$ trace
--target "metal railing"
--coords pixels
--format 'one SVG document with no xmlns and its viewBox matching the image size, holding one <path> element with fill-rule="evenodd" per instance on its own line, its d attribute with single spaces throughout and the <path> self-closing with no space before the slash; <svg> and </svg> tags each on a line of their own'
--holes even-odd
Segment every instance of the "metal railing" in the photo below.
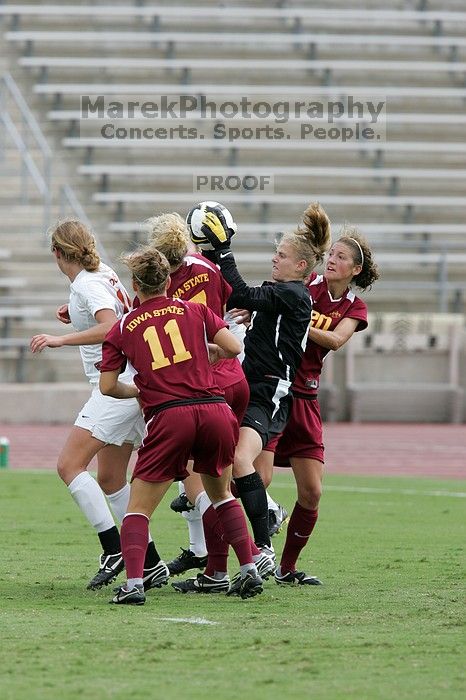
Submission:
<svg viewBox="0 0 466 700">
<path fill-rule="evenodd" d="M 0 118 L 10 138 L 20 155 L 21 159 L 21 201 L 27 204 L 29 200 L 29 179 L 32 180 L 42 200 L 43 206 L 43 225 L 45 231 L 50 223 L 52 199 L 51 186 L 51 173 L 52 153 L 44 137 L 36 120 L 23 97 L 16 83 L 10 74 L 6 72 L 0 80 Z M 39 149 L 41 161 L 38 165 L 29 150 L 33 144 Z M 20 131 L 17 127 L 16 120 L 16 114 L 12 115 L 12 103 L 19 112 L 20 120 Z M 0 149 L 5 147 L 3 139 L 1 140 Z"/>
<path fill-rule="evenodd" d="M 32 180 L 42 200 L 43 206 L 43 229 L 45 233 L 51 224 L 53 199 L 52 188 L 52 152 L 35 118 L 27 104 L 12 76 L 8 72 L 0 78 L 0 119 L 4 126 L 6 132 L 21 156 L 21 181 L 20 190 L 22 203 L 28 203 L 30 195 L 29 190 L 29 180 Z M 69 211 L 93 231 L 91 222 L 73 190 L 67 183 L 60 187 L 59 200 L 59 215 L 63 218 Z M 94 232 L 99 254 L 104 262 L 109 263 L 110 257 L 102 243 Z M 40 151 L 40 160 L 39 165 L 31 154 L 30 148 L 33 143 Z M 0 157 L 3 158 L 5 145 L 3 137 L 0 141 Z M 18 129 L 18 110 L 20 117 L 20 129 Z M 15 106 L 15 114 L 11 110 L 12 102 Z"/>
</svg>

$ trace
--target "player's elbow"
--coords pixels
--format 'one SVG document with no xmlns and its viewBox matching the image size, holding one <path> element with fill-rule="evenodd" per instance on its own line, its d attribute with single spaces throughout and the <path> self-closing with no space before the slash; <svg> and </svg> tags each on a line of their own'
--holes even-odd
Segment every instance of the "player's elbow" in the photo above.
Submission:
<svg viewBox="0 0 466 700">
<path fill-rule="evenodd" d="M 242 346 L 240 342 L 235 338 L 233 336 L 233 339 L 228 349 L 225 349 L 225 352 L 228 357 L 233 358 L 239 355 L 242 350 Z"/>
<path fill-rule="evenodd" d="M 111 381 L 110 377 L 106 376 L 106 373 L 102 373 L 100 377 L 99 384 L 99 389 L 102 394 L 108 396 L 112 396 L 115 389 L 115 385 L 113 381 Z"/>
<path fill-rule="evenodd" d="M 225 342 L 222 348 L 224 354 L 226 359 L 230 359 L 234 358 L 239 355 L 242 349 L 242 346 L 238 339 L 231 335 L 231 338 L 228 338 L 227 342 Z"/>
<path fill-rule="evenodd" d="M 101 383 L 99 385 L 100 393 L 103 395 L 107 396 L 111 396 L 111 389 Z"/>
<path fill-rule="evenodd" d="M 333 337 L 329 339 L 330 350 L 335 351 L 337 351 L 344 343 L 343 339 L 342 339 L 338 337 Z"/>
<path fill-rule="evenodd" d="M 213 340 L 221 349 L 226 359 L 230 359 L 236 357 L 242 351 L 242 343 L 227 329 L 223 327 L 215 336 Z"/>
</svg>

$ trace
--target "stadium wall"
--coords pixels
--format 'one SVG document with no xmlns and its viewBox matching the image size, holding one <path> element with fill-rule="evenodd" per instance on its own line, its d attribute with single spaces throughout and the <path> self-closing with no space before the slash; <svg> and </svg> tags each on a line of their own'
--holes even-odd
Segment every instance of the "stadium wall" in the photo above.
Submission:
<svg viewBox="0 0 466 700">
<path fill-rule="evenodd" d="M 74 423 L 77 413 L 90 396 L 90 386 L 85 382 L 57 383 L 29 383 L 25 384 L 7 383 L 0 385 L 0 423 L 11 424 L 31 423 L 44 424 Z M 444 363 L 433 357 L 421 364 L 417 356 L 405 357 L 401 363 L 399 357 L 385 355 L 380 357 L 377 362 L 364 364 L 364 382 L 380 382 L 384 376 L 388 384 L 396 377 L 401 382 L 412 382 L 417 384 L 444 381 L 447 369 Z M 324 420 L 343 421 L 349 420 L 349 403 L 346 389 L 345 360 L 344 351 L 334 354 L 333 384 L 336 390 L 330 406 L 327 393 L 324 402 Z M 424 396 L 420 394 L 418 407 L 415 413 L 415 422 L 437 422 L 439 413 L 427 404 Z M 463 351 L 460 358 L 459 373 L 459 384 L 462 388 L 466 397 L 466 349 L 463 341 Z M 392 408 L 386 406 L 386 417 L 380 420 L 392 420 Z M 462 409 L 462 422 L 466 422 L 466 398 L 464 398 Z M 446 411 L 441 422 L 449 422 L 450 419 Z"/>
</svg>

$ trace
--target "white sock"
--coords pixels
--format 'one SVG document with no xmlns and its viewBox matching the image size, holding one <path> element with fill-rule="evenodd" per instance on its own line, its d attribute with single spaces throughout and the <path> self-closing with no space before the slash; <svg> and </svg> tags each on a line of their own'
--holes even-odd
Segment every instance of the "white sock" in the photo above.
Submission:
<svg viewBox="0 0 466 700">
<path fill-rule="evenodd" d="M 240 571 L 242 580 L 245 577 L 248 572 L 252 572 L 253 574 L 257 576 L 258 574 L 257 569 L 254 563 L 248 563 L 240 566 Z"/>
<path fill-rule="evenodd" d="M 196 507 L 192 510 L 183 512 L 182 515 L 187 522 L 189 534 L 189 548 L 196 556 L 201 557 L 206 556 L 207 552 L 203 527 L 202 516 L 198 508 Z"/>
<path fill-rule="evenodd" d="M 104 495 L 101 489 L 94 478 L 86 471 L 77 475 L 69 485 L 68 488 L 73 498 L 88 521 L 98 533 L 103 532 L 113 527 L 115 523 Z"/>
<path fill-rule="evenodd" d="M 130 494 L 130 484 L 126 483 L 122 488 L 122 489 L 112 494 L 108 494 L 107 498 L 110 503 L 113 512 L 117 520 L 121 523 L 127 511 Z M 148 542 L 154 541 L 153 540 L 149 531 L 149 535 Z"/>
<path fill-rule="evenodd" d="M 185 493 L 185 489 L 183 481 L 178 481 L 178 485 L 179 495 L 181 495 Z"/>
<path fill-rule="evenodd" d="M 131 579 L 128 579 L 126 585 L 126 590 L 129 591 L 137 585 L 142 586 L 143 586 L 143 579 L 141 578 L 135 578 Z"/>
<path fill-rule="evenodd" d="M 279 510 L 279 506 L 270 496 L 268 492 L 266 492 L 268 508 L 270 510 L 277 511 Z"/>
<path fill-rule="evenodd" d="M 202 491 L 197 497 L 195 506 L 199 510 L 201 517 L 212 504 L 206 492 Z"/>
<path fill-rule="evenodd" d="M 127 507 L 129 502 L 130 490 L 130 486 L 127 482 L 120 490 L 116 492 L 111 494 L 107 494 L 107 499 L 114 514 L 120 524 L 124 516 L 127 512 Z"/>
</svg>

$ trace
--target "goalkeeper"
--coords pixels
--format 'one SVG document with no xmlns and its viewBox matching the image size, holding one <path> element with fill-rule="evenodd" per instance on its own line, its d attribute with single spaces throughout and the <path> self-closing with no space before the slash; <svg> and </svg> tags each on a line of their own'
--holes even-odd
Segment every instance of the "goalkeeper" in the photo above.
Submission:
<svg viewBox="0 0 466 700">
<path fill-rule="evenodd" d="M 267 497 L 261 477 L 254 469 L 254 461 L 272 437 L 282 433 L 289 416 L 292 399 L 290 388 L 300 362 L 306 342 L 312 307 L 310 297 L 304 281 L 323 257 L 330 244 L 330 223 L 325 211 L 315 202 L 304 211 L 303 221 L 296 230 L 283 234 L 272 260 L 272 280 L 257 287 L 249 287 L 239 273 L 230 246 L 232 231 L 227 225 L 219 207 L 209 207 L 203 221 L 202 231 L 214 250 L 207 252 L 207 256 L 219 265 L 223 275 L 233 290 L 226 308 L 245 308 L 251 312 L 251 323 L 246 335 L 243 368 L 250 387 L 250 401 L 240 428 L 240 435 L 235 454 L 233 470 L 236 488 L 252 527 L 256 545 L 274 560 L 274 552 L 269 538 Z"/>
</svg>

